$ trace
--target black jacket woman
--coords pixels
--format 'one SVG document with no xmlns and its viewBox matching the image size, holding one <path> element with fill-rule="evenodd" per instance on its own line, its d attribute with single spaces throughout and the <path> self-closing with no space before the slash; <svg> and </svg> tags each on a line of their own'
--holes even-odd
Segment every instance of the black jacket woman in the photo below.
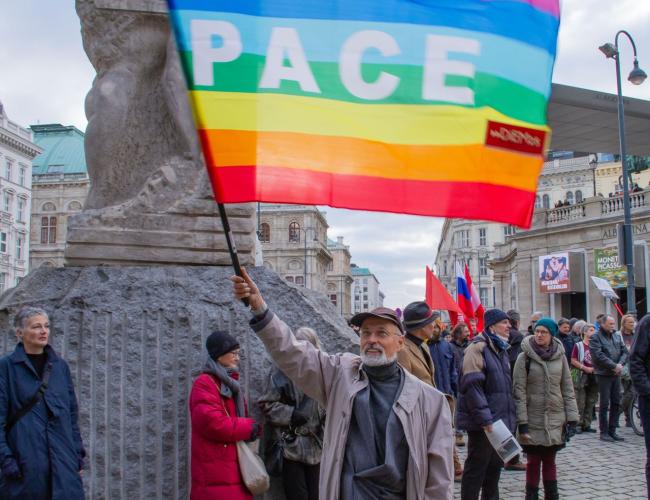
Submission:
<svg viewBox="0 0 650 500">
<path fill-rule="evenodd" d="M 287 500 L 317 500 L 325 412 L 316 402 L 299 391 L 295 386 L 277 367 L 272 373 L 268 389 L 258 402 L 265 415 L 270 428 L 266 449 L 266 463 L 270 473 L 282 476 L 284 489 Z M 307 341 L 321 350 L 320 342 L 314 330 L 305 326 L 296 330 L 295 337 L 301 341 Z"/>
</svg>

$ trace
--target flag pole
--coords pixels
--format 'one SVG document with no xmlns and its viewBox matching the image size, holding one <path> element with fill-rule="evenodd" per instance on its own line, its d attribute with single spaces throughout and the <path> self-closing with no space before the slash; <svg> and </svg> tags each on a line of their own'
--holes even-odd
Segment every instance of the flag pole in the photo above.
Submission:
<svg viewBox="0 0 650 500">
<path fill-rule="evenodd" d="M 237 251 L 227 215 L 224 204 L 217 202 L 219 212 L 223 227 L 228 248 L 235 274 L 241 277 L 242 273 Z M 249 306 L 249 302 L 248 298 L 242 298 L 243 305 Z"/>
</svg>

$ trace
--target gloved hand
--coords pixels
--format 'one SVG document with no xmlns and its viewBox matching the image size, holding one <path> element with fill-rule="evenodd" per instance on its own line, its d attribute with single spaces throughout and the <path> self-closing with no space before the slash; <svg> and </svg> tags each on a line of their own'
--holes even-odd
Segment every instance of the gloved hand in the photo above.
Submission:
<svg viewBox="0 0 650 500">
<path fill-rule="evenodd" d="M 13 457 L 7 457 L 3 462 L 1 467 L 3 475 L 7 478 L 13 480 L 18 480 L 22 479 L 22 474 L 18 465 L 16 461 Z"/>
<path fill-rule="evenodd" d="M 566 442 L 568 443 L 572 437 L 574 437 L 576 434 L 577 423 L 575 422 L 568 422 L 566 428 Z"/>
<path fill-rule="evenodd" d="M 262 428 L 258 422 L 253 422 L 253 425 L 250 437 L 244 441 L 248 442 L 251 442 L 256 440 L 259 436 Z"/>
</svg>

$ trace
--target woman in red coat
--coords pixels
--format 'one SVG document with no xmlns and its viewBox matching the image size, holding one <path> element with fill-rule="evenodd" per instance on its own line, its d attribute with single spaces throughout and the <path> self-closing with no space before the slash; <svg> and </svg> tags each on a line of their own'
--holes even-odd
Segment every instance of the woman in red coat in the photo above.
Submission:
<svg viewBox="0 0 650 500">
<path fill-rule="evenodd" d="M 246 417 L 246 409 L 243 392 L 238 381 L 239 344 L 235 338 L 223 331 L 216 331 L 209 336 L 206 342 L 206 346 L 209 356 L 203 368 L 202 373 L 195 381 L 191 391 L 189 403 L 192 424 L 191 467 L 192 483 L 191 500 L 212 500 L 219 499 L 230 500 L 251 499 L 252 497 L 243 482 L 238 463 L 236 442 L 253 440 L 258 436 L 259 425 L 252 419 Z"/>
</svg>

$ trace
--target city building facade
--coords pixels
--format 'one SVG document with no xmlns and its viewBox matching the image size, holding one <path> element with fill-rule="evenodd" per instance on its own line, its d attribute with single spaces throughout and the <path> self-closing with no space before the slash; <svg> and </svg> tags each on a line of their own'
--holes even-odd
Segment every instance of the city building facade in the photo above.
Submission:
<svg viewBox="0 0 650 500">
<path fill-rule="evenodd" d="M 612 303 L 596 285 L 592 277 L 600 278 L 607 281 L 619 298 L 619 304 L 624 313 L 627 309 L 626 273 L 619 260 L 617 226 L 623 219 L 623 196 L 605 197 L 598 196 L 587 199 L 579 204 L 535 211 L 531 228 L 513 235 L 504 243 L 496 246 L 490 265 L 493 271 L 497 302 L 503 308 L 518 308 L 524 318 L 538 310 L 553 317 L 584 318 L 593 322 L 598 313 L 617 313 Z M 635 301 L 639 318 L 648 312 L 647 298 L 650 282 L 648 252 L 650 240 L 650 189 L 630 194 L 634 244 L 635 284 Z"/>
<path fill-rule="evenodd" d="M 9 119 L 0 101 L 0 188 L 2 192 L 2 201 L 0 207 L 0 293 L 14 286 L 29 272 L 30 230 L 30 217 L 32 194 L 32 161 L 42 150 L 34 141 L 32 131 L 17 124 Z"/>
<path fill-rule="evenodd" d="M 259 208 L 259 226 L 258 235 L 262 250 L 263 265 L 273 270 L 288 282 L 320 292 L 326 295 L 337 308 L 343 317 L 350 317 L 352 276 L 350 270 L 350 261 L 351 257 L 349 247 L 343 243 L 343 237 L 338 237 L 336 241 L 328 239 L 327 232 L 329 227 L 324 213 L 314 206 L 274 204 L 260 203 Z"/>
<path fill-rule="evenodd" d="M 32 216 L 30 264 L 33 269 L 43 265 L 63 267 L 68 217 L 82 210 L 90 187 L 90 182 L 86 165 L 84 146 L 84 134 L 74 126 L 64 126 L 60 124 L 31 125 L 35 141 L 44 151 L 34 159 L 32 175 L 33 194 L 32 199 Z"/>
<path fill-rule="evenodd" d="M 383 301 L 385 296 L 379 288 L 380 282 L 372 272 L 367 268 L 359 267 L 355 264 L 351 264 L 351 269 L 353 280 L 353 290 L 352 315 L 362 312 L 371 310 L 383 306 Z"/>
<path fill-rule="evenodd" d="M 336 241 L 328 240 L 327 246 L 332 257 L 332 261 L 327 270 L 327 295 L 343 317 L 349 319 L 352 315 L 352 293 L 351 293 L 353 281 L 351 270 L 351 255 L 349 246 L 344 244 L 342 236 L 338 236 Z"/>
</svg>

